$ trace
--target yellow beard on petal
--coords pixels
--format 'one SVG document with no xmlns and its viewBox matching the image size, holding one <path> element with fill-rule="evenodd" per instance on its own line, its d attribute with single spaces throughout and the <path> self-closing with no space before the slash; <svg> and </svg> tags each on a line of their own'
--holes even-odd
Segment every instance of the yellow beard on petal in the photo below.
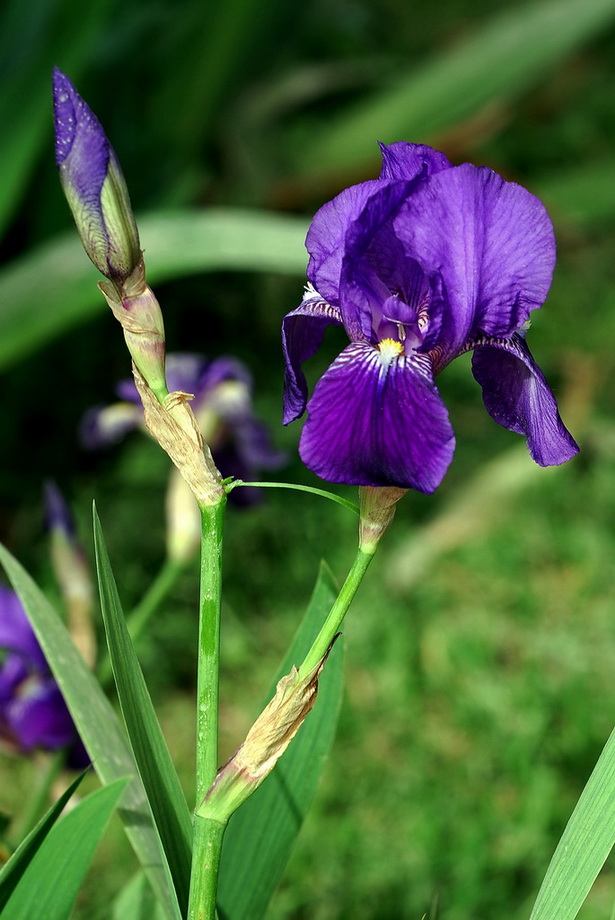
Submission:
<svg viewBox="0 0 615 920">
<path fill-rule="evenodd" d="M 390 338 L 386 338 L 379 343 L 377 347 L 380 353 L 380 359 L 382 363 L 388 366 L 392 361 L 395 358 L 404 353 L 404 348 L 403 344 L 396 340 Z"/>
</svg>

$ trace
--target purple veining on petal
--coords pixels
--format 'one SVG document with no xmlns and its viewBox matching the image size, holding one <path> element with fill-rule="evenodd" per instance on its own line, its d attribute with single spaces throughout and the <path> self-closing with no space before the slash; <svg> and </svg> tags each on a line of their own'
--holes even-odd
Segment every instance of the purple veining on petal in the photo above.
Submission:
<svg viewBox="0 0 615 920">
<path fill-rule="evenodd" d="M 454 436 L 447 411 L 431 378 L 427 356 L 403 356 L 390 358 L 368 344 L 356 343 L 347 347 L 319 380 L 308 406 L 308 417 L 303 429 L 300 444 L 300 454 L 307 466 L 327 481 L 358 485 L 411 487 L 430 494 L 439 485 L 451 461 L 454 449 Z"/>
<path fill-rule="evenodd" d="M 529 452 L 535 462 L 542 466 L 558 465 L 570 459 L 579 451 L 578 446 L 563 424 L 558 411 L 556 401 L 542 372 L 535 362 L 522 337 L 515 334 L 510 340 L 501 340 L 484 338 L 475 342 L 472 363 L 473 374 L 482 387 L 485 407 L 494 420 L 509 430 L 525 435 Z"/>
<path fill-rule="evenodd" d="M 314 217 L 306 238 L 306 247 L 310 257 L 307 270 L 307 277 L 324 301 L 334 306 L 339 305 L 339 281 L 342 259 L 345 252 L 345 239 L 348 226 L 354 217 L 360 217 L 369 198 L 382 188 L 382 183 L 377 180 L 371 180 L 343 191 L 331 201 L 321 207 Z"/>
<path fill-rule="evenodd" d="M 441 277 L 445 301 L 441 337 L 451 359 L 462 350 L 469 338 L 482 334 L 504 337 L 509 336 L 526 321 L 531 310 L 541 306 L 549 290 L 555 258 L 555 246 L 552 225 L 541 202 L 520 186 L 507 182 L 490 170 L 465 164 L 436 174 L 424 184 L 399 212 L 395 220 L 395 231 L 404 244 L 409 255 L 418 261 L 427 273 L 436 269 Z"/>
<path fill-rule="evenodd" d="M 531 311 L 542 306 L 549 289 L 555 260 L 554 228 L 540 200 L 488 169 L 465 164 L 454 168 L 444 155 L 425 146 L 402 143 L 382 147 L 383 165 L 380 178 L 347 189 L 317 212 L 307 235 L 308 279 L 319 292 L 285 317 L 282 330 L 285 361 L 284 422 L 300 417 L 307 403 L 308 413 L 299 449 L 304 462 L 322 478 L 350 484 L 410 486 L 429 493 L 439 484 L 453 453 L 453 434 L 432 377 L 457 356 L 475 347 L 474 373 L 483 385 L 487 409 L 499 423 L 526 435 L 530 453 L 539 464 L 559 463 L 573 455 L 578 447 L 561 422 L 553 396 L 519 335 Z M 341 320 L 351 343 L 321 378 L 310 401 L 302 365 L 319 347 L 327 324 Z"/>
<path fill-rule="evenodd" d="M 306 378 L 302 370 L 302 364 L 316 353 L 322 342 L 326 328 L 330 325 L 341 325 L 342 321 L 339 310 L 326 302 L 315 290 L 308 288 L 300 306 L 284 318 L 282 330 L 282 343 L 285 362 L 284 383 L 284 400 L 283 421 L 285 425 L 297 418 L 304 412 L 307 400 L 308 390 Z"/>
</svg>

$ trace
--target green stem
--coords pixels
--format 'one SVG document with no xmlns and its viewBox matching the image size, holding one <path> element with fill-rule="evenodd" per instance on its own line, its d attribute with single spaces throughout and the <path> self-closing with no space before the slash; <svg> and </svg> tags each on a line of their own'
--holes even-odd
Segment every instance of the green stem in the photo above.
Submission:
<svg viewBox="0 0 615 920">
<path fill-rule="evenodd" d="M 285 489 L 313 494 L 323 497 L 340 505 L 347 508 L 357 514 L 359 513 L 359 506 L 336 494 L 322 489 L 293 483 L 289 483 L 268 481 L 252 481 L 234 480 L 226 485 L 226 490 L 229 494 L 235 487 L 246 487 L 269 488 Z"/>
<path fill-rule="evenodd" d="M 141 600 L 133 610 L 127 615 L 126 623 L 133 642 L 137 642 L 156 611 L 175 585 L 185 567 L 184 563 L 167 558 Z M 112 680 L 112 671 L 108 654 L 101 659 L 97 670 L 100 683 L 104 686 Z"/>
<path fill-rule="evenodd" d="M 175 585 L 186 565 L 182 562 L 167 558 L 140 602 L 130 613 L 127 618 L 127 627 L 133 642 L 137 641 L 145 629 L 153 615 Z"/>
<path fill-rule="evenodd" d="M 200 604 L 198 650 L 197 714 L 196 797 L 198 805 L 216 776 L 218 765 L 218 707 L 219 653 L 221 594 L 222 526 L 226 501 L 224 500 L 218 504 L 201 508 L 202 534 L 200 576 Z"/>
<path fill-rule="evenodd" d="M 196 786 L 196 803 L 198 807 L 216 776 L 218 764 L 218 703 L 222 541 L 222 528 L 225 505 L 224 498 L 219 504 L 201 507 L 202 533 L 200 579 L 200 607 L 198 649 Z M 193 830 L 193 857 L 188 916 L 190 920 L 214 920 L 218 869 L 224 825 L 195 815 Z"/>
<path fill-rule="evenodd" d="M 216 900 L 218 876 L 223 835 L 226 828 L 226 823 L 221 823 L 217 821 L 195 815 L 193 829 L 193 869 L 191 879 L 191 883 L 188 920 L 214 920 L 216 916 Z"/>
<path fill-rule="evenodd" d="M 304 678 L 314 668 L 325 654 L 338 631 L 374 554 L 359 549 L 349 573 L 332 608 L 315 641 L 299 669 L 299 677 Z"/>
</svg>

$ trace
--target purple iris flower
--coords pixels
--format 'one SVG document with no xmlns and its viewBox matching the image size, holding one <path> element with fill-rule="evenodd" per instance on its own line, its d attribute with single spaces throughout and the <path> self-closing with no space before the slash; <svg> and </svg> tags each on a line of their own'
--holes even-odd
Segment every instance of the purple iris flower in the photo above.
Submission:
<svg viewBox="0 0 615 920">
<path fill-rule="evenodd" d="M 472 373 L 482 387 L 485 406 L 496 423 L 525 436 L 531 457 L 543 467 L 569 460 L 579 448 L 561 421 L 554 396 L 524 341 L 530 312 L 544 304 L 556 259 L 553 227 L 542 203 L 522 187 L 506 180 L 487 168 L 465 164 L 454 168 L 443 154 L 425 146 L 402 142 L 382 147 L 383 165 L 379 178 L 348 188 L 317 211 L 307 236 L 309 284 L 301 305 L 283 319 L 283 341 L 285 360 L 284 424 L 308 412 L 299 444 L 304 463 L 325 480 L 347 484 L 411 488 L 431 494 L 441 482 L 453 457 L 455 439 L 448 415 L 433 378 L 457 356 L 473 349 Z M 328 325 L 343 325 L 351 342 L 318 381 L 310 401 L 301 364 L 316 352 Z"/>
<path fill-rule="evenodd" d="M 0 739 L 14 749 L 29 752 L 36 748 L 51 750 L 67 747 L 69 764 L 77 769 L 87 765 L 89 761 L 59 688 L 52 675 L 19 598 L 12 590 L 0 585 Z"/>
<path fill-rule="evenodd" d="M 169 390 L 186 392 L 194 395 L 191 405 L 203 435 L 223 476 L 250 481 L 258 477 L 258 470 L 279 468 L 286 460 L 285 454 L 273 448 L 267 428 L 254 414 L 252 402 L 252 386 L 251 375 L 245 366 L 235 358 L 225 357 L 209 360 L 200 355 L 188 353 L 171 353 L 166 358 L 166 377 Z M 81 428 L 81 438 L 86 447 L 97 448 L 120 440 L 129 430 L 143 424 L 143 413 L 139 396 L 132 380 L 124 380 L 117 385 L 116 391 L 122 402 L 110 406 L 91 409 L 84 417 Z M 252 504 L 258 497 L 258 490 L 248 487 L 233 490 L 229 496 L 236 504 Z"/>
</svg>

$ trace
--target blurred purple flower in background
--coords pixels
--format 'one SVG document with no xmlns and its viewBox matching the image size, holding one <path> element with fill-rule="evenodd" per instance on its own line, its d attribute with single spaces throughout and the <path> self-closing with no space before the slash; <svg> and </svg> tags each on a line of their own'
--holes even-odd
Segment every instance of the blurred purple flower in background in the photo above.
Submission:
<svg viewBox="0 0 615 920">
<path fill-rule="evenodd" d="M 87 765 L 89 761 L 58 686 L 50 671 L 20 600 L 12 590 L 0 584 L 0 740 L 14 750 L 29 752 L 37 748 L 52 750 L 67 747 L 69 765 L 77 769 Z"/>
<path fill-rule="evenodd" d="M 485 406 L 496 422 L 525 436 L 532 459 L 544 466 L 563 463 L 579 450 L 560 419 L 555 399 L 524 340 L 530 311 L 542 305 L 549 289 L 555 260 L 555 242 L 551 222 L 541 202 L 518 184 L 507 182 L 488 168 L 465 164 L 454 168 L 442 152 L 404 142 L 382 147 L 383 163 L 380 178 L 348 188 L 317 212 L 307 235 L 309 285 L 301 305 L 283 319 L 283 343 L 286 362 L 284 424 L 298 418 L 307 406 L 308 416 L 301 435 L 300 454 L 305 464 L 325 480 L 349 484 L 413 488 L 430 494 L 440 485 L 453 456 L 455 441 L 448 415 L 433 378 L 456 357 L 473 349 L 473 374 L 482 387 Z M 301 364 L 318 350 L 327 324 L 343 325 L 351 342 L 318 381 L 310 401 Z"/>
<path fill-rule="evenodd" d="M 246 367 L 236 359 L 227 356 L 209 360 L 200 355 L 188 353 L 176 353 L 167 355 L 166 373 L 169 390 L 186 392 L 195 395 L 190 404 L 195 414 L 203 437 L 210 447 L 215 462 L 223 476 L 250 481 L 257 478 L 260 470 L 280 468 L 285 461 L 285 454 L 273 448 L 268 431 L 264 423 L 257 419 L 253 410 L 251 377 Z M 116 391 L 122 402 L 110 406 L 93 408 L 86 413 L 81 426 L 81 441 L 87 448 L 97 448 L 117 442 L 130 430 L 143 424 L 143 413 L 140 399 L 132 379 L 118 383 Z M 258 489 L 249 487 L 233 490 L 228 498 L 236 503 L 249 504 L 259 499 Z"/>
</svg>

